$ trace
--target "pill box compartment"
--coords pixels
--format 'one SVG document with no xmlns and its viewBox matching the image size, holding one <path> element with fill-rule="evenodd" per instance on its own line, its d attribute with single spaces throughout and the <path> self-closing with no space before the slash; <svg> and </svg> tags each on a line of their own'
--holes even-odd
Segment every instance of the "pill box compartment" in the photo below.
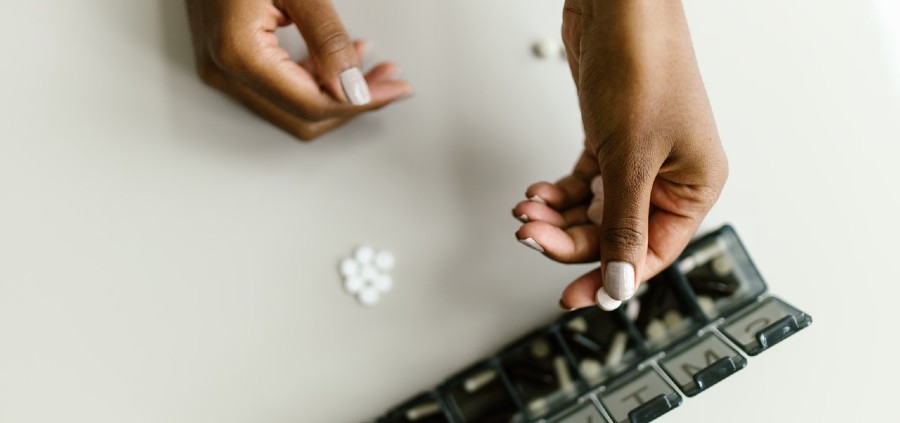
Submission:
<svg viewBox="0 0 900 423">
<path fill-rule="evenodd" d="M 727 225 L 692 242 L 675 263 L 667 271 L 671 274 L 675 272 L 680 273 L 687 282 L 698 306 L 710 321 L 731 314 L 753 302 L 766 291 L 766 285 L 764 281 L 732 227 Z"/>
<path fill-rule="evenodd" d="M 460 423 L 500 423 L 523 422 L 528 421 L 519 413 L 520 405 L 513 396 L 511 387 L 500 370 L 496 359 L 491 359 L 475 365 L 451 378 L 442 386 L 438 389 L 454 420 Z"/>
<path fill-rule="evenodd" d="M 639 342 L 633 327 L 625 321 L 626 317 L 621 310 L 606 312 L 596 307 L 589 307 L 563 315 L 559 321 L 557 327 L 576 364 L 578 372 L 589 387 L 595 387 L 612 379 L 636 366 L 646 356 L 646 351 L 639 348 Z"/>
<path fill-rule="evenodd" d="M 612 384 L 601 388 L 596 394 L 613 421 L 617 423 L 647 423 L 678 407 L 683 401 L 681 395 L 665 381 L 661 374 L 651 366 L 647 366 L 642 370 L 618 380 Z"/>
<path fill-rule="evenodd" d="M 563 345 L 555 326 L 547 330 L 540 330 L 516 342 L 498 354 L 500 366 L 505 376 L 513 388 L 513 395 L 524 408 L 526 414 L 532 419 L 543 416 L 576 398 L 584 390 L 583 383 L 578 376 L 572 364 L 570 353 Z"/>
<path fill-rule="evenodd" d="M 677 271 L 670 268 L 644 283 L 639 291 L 626 307 L 638 308 L 637 314 L 632 311 L 633 322 L 637 332 L 646 340 L 645 348 L 654 352 L 670 346 L 678 339 L 682 339 L 701 328 L 708 321 L 700 309 L 683 276 Z"/>
<path fill-rule="evenodd" d="M 812 323 L 812 318 L 808 315 L 776 297 L 767 297 L 745 310 L 727 318 L 721 327 L 722 332 L 726 334 L 732 341 L 743 349 L 747 354 L 754 356 L 795 334 Z"/>
<path fill-rule="evenodd" d="M 592 307 L 563 314 L 557 321 L 516 341 L 496 355 L 449 378 L 434 391 L 417 396 L 384 416 L 378 423 L 596 423 L 609 421 L 637 423 L 648 422 L 679 406 L 685 398 L 699 394 L 749 365 L 745 355 L 756 355 L 781 342 L 811 324 L 811 317 L 780 299 L 766 295 L 766 285 L 734 231 L 729 225 L 692 242 L 675 263 L 659 275 L 641 286 L 633 299 L 611 313 Z"/>
</svg>

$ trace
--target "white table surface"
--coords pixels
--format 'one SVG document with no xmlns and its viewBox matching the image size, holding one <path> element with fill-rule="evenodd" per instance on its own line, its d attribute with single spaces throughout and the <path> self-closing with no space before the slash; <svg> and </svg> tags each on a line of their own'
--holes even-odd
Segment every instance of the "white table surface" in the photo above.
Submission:
<svg viewBox="0 0 900 423">
<path fill-rule="evenodd" d="M 587 267 L 555 265 L 515 242 L 510 210 L 530 182 L 563 175 L 581 145 L 578 112 L 565 63 L 533 59 L 528 48 L 534 40 L 558 37 L 561 1 L 363 0 L 337 2 L 351 32 L 376 40 L 375 57 L 396 59 L 417 89 L 417 97 L 369 116 L 314 143 L 299 144 L 195 79 L 185 13 L 181 1 L 54 0 L 39 2 L 5 2 L 0 23 L 0 422 L 359 422 L 372 417 L 555 316 L 560 288 Z M 853 421 L 896 419 L 898 281 L 898 157 L 900 141 L 900 69 L 883 30 L 890 17 L 879 19 L 871 2 L 857 0 L 722 2 L 692 0 L 686 5 L 701 66 L 731 163 L 731 178 L 706 227 L 734 223 L 774 292 L 813 315 L 815 323 L 803 333 L 751 361 L 748 368 L 664 417 L 665 422 Z M 360 243 L 393 250 L 397 257 L 395 289 L 374 308 L 362 308 L 342 291 L 335 264 Z"/>
</svg>

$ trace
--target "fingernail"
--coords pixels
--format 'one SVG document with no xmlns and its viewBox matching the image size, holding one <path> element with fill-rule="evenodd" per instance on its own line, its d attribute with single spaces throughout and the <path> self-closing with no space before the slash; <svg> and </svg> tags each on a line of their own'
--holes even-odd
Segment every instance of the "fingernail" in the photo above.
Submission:
<svg viewBox="0 0 900 423">
<path fill-rule="evenodd" d="M 622 301 L 627 300 L 633 296 L 635 288 L 635 268 L 629 263 L 621 261 L 613 261 L 606 263 L 604 286 L 610 297 Z"/>
<path fill-rule="evenodd" d="M 536 241 L 531 238 L 525 238 L 527 239 L 522 239 L 518 241 L 521 242 L 521 243 L 541 253 L 544 253 L 545 251 Z"/>
<path fill-rule="evenodd" d="M 522 214 L 522 215 L 517 217 L 517 219 L 524 223 L 528 223 L 529 221 L 529 219 L 527 215 L 526 214 Z"/>
<path fill-rule="evenodd" d="M 592 193 L 596 196 L 602 196 L 604 192 L 603 187 L 603 181 L 601 175 L 597 175 L 592 179 L 591 183 L 591 187 Z"/>
<path fill-rule="evenodd" d="M 622 301 L 616 300 L 610 297 L 607 293 L 605 289 L 602 287 L 597 290 L 596 294 L 596 298 L 597 304 L 600 308 L 606 311 L 610 311 L 614 310 L 619 307 L 622 303 Z"/>
<path fill-rule="evenodd" d="M 371 100 L 371 95 L 367 84 L 362 73 L 359 68 L 354 67 L 344 71 L 339 75 L 342 87 L 346 96 L 352 105 L 363 105 L 368 104 Z"/>
<path fill-rule="evenodd" d="M 531 197 L 530 196 L 529 200 L 540 204 L 547 204 L 545 200 L 539 196 L 537 195 L 535 195 Z"/>
</svg>

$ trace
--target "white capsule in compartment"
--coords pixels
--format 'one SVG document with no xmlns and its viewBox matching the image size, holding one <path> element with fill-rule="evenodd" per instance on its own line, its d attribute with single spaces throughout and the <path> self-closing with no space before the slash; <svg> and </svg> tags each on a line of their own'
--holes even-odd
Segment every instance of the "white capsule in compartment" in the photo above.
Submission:
<svg viewBox="0 0 900 423">
<path fill-rule="evenodd" d="M 574 332 L 579 333 L 583 333 L 587 332 L 588 327 L 586 319 L 580 316 L 571 320 L 566 323 L 566 327 Z"/>
<path fill-rule="evenodd" d="M 678 328 L 682 325 L 683 321 L 683 317 L 681 313 L 673 309 L 666 312 L 663 316 L 663 320 L 666 326 L 670 330 L 674 330 Z"/>
<path fill-rule="evenodd" d="M 579 370 L 584 377 L 592 379 L 596 378 L 600 376 L 602 371 L 602 366 L 600 362 L 594 359 L 587 358 L 582 360 L 579 364 Z"/>
<path fill-rule="evenodd" d="M 368 246 L 360 246 L 355 250 L 354 257 L 359 263 L 364 265 L 372 262 L 375 256 L 375 252 L 374 249 Z"/>
<path fill-rule="evenodd" d="M 716 316 L 717 314 L 714 301 L 711 297 L 707 296 L 698 296 L 697 301 L 698 305 L 701 309 L 707 316 L 712 317 Z"/>
<path fill-rule="evenodd" d="M 539 339 L 531 344 L 530 349 L 531 354 L 536 358 L 542 359 L 547 357 L 550 353 L 551 348 L 548 342 L 544 339 Z"/>
<path fill-rule="evenodd" d="M 640 313 L 640 300 L 634 298 L 625 303 L 625 309 L 626 315 L 629 320 L 633 322 L 637 319 Z"/>
<path fill-rule="evenodd" d="M 374 261 L 376 267 L 383 271 L 388 271 L 394 268 L 395 262 L 395 258 L 392 252 L 385 250 L 383 250 L 378 252 L 375 256 Z"/>
<path fill-rule="evenodd" d="M 668 330 L 664 322 L 658 319 L 654 319 L 650 321 L 645 330 L 645 337 L 650 341 L 656 343 L 663 341 L 667 336 Z"/>
<path fill-rule="evenodd" d="M 567 391 L 574 389 L 575 385 L 571 376 L 570 369 L 564 356 L 555 356 L 553 360 L 553 365 L 557 380 L 559 383 L 561 389 Z"/>
<path fill-rule="evenodd" d="M 606 355 L 604 364 L 607 366 L 615 366 L 621 363 L 622 359 L 623 360 L 628 338 L 627 332 L 621 331 L 617 331 L 613 337 Z"/>
<path fill-rule="evenodd" d="M 366 287 L 360 291 L 358 295 L 358 299 L 360 303 L 367 306 L 371 306 L 377 304 L 380 298 L 380 294 L 378 290 L 377 290 L 372 287 Z"/>
<path fill-rule="evenodd" d="M 733 270 L 733 263 L 730 257 L 726 255 L 722 255 L 713 260 L 711 266 L 714 273 L 715 274 L 720 277 L 724 277 L 731 274 Z"/>
<path fill-rule="evenodd" d="M 406 411 L 406 417 L 408 421 L 413 422 L 420 420 L 438 413 L 441 411 L 440 406 L 436 403 L 425 403 L 411 408 Z"/>
<path fill-rule="evenodd" d="M 469 393 L 473 393 L 479 390 L 486 385 L 495 379 L 497 374 L 494 370 L 490 369 L 481 372 L 472 376 L 465 380 L 463 386 L 465 391 Z"/>
</svg>

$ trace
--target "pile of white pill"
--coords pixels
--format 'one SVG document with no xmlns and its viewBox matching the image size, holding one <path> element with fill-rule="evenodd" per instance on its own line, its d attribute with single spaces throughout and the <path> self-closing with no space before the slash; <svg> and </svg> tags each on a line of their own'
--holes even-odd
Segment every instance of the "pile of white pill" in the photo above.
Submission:
<svg viewBox="0 0 900 423">
<path fill-rule="evenodd" d="M 394 267 L 395 261 L 394 255 L 389 251 L 385 250 L 377 251 L 372 247 L 364 245 L 356 248 L 352 256 L 342 260 L 340 264 L 340 272 L 343 279 L 344 289 L 350 294 L 357 297 L 360 304 L 368 306 L 374 305 L 379 301 L 381 296 L 391 290 L 393 283 L 392 277 L 387 273 Z"/>
</svg>

